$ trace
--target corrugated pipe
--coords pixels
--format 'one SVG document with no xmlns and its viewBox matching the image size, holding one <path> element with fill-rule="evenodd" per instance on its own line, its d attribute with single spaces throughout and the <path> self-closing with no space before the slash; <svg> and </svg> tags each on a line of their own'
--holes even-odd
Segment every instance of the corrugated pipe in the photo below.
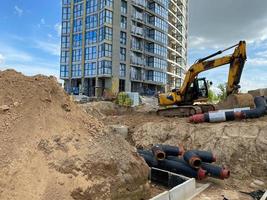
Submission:
<svg viewBox="0 0 267 200">
<path fill-rule="evenodd" d="M 224 180 L 222 179 L 226 179 L 230 177 L 230 172 L 229 170 L 222 167 L 216 166 L 218 165 L 213 165 L 209 163 L 204 163 L 204 161 L 201 165 L 202 168 L 208 172 L 208 176 L 210 176 L 214 178 L 218 178 Z"/>
<path fill-rule="evenodd" d="M 254 118 L 258 118 L 262 116 L 266 113 L 266 101 L 265 97 L 255 97 L 254 100 L 254 102 L 256 106 L 256 108 L 252 110 L 244 110 L 237 112 L 232 111 L 226 112 L 215 112 L 200 114 L 194 115 L 189 118 L 189 121 L 193 123 L 213 122 L 217 122 L 230 121 L 243 119 Z"/>
</svg>

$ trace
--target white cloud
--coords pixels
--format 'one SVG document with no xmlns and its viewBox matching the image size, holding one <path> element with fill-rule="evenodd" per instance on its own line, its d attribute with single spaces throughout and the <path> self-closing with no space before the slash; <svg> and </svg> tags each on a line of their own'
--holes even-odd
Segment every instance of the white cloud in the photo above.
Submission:
<svg viewBox="0 0 267 200">
<path fill-rule="evenodd" d="M 4 56 L 1 54 L 0 55 L 0 64 L 4 64 L 5 60 Z"/>
<path fill-rule="evenodd" d="M 41 41 L 39 40 L 35 42 L 36 44 L 36 48 L 37 48 L 43 51 L 55 56 L 59 56 L 60 54 L 60 44 L 59 42 L 55 43 L 56 42 Z"/>
<path fill-rule="evenodd" d="M 252 65 L 253 67 L 253 65 L 256 66 L 266 66 L 266 70 L 267 68 L 267 57 L 265 58 L 259 57 L 256 57 L 252 58 L 248 58 L 247 63 L 248 64 Z"/>
<path fill-rule="evenodd" d="M 0 54 L 2 54 L 5 59 L 6 62 L 11 61 L 20 63 L 23 62 L 29 62 L 33 60 L 33 59 L 32 55 L 28 54 L 28 53 L 17 49 L 12 47 L 8 45 L 2 44 L 0 46 Z"/>
<path fill-rule="evenodd" d="M 56 30 L 58 36 L 61 36 L 61 30 L 62 26 L 61 23 L 56 23 L 54 26 L 55 31 Z"/>
<path fill-rule="evenodd" d="M 41 20 L 41 24 L 44 25 L 46 24 L 45 19 L 43 17 Z"/>
<path fill-rule="evenodd" d="M 22 16 L 24 11 L 22 11 L 24 10 L 20 8 L 16 5 L 15 4 L 14 9 L 16 11 L 14 11 L 16 15 L 21 16 Z"/>
</svg>

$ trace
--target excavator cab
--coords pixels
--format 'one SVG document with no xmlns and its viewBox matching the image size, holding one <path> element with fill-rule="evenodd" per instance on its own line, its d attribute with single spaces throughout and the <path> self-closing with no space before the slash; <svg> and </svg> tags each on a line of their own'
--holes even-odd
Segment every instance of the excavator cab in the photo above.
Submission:
<svg viewBox="0 0 267 200">
<path fill-rule="evenodd" d="M 187 105 L 193 104 L 196 101 L 203 101 L 207 100 L 208 96 L 208 87 L 207 83 L 206 78 L 195 78 L 195 79 L 190 86 L 185 94 L 185 101 Z"/>
</svg>

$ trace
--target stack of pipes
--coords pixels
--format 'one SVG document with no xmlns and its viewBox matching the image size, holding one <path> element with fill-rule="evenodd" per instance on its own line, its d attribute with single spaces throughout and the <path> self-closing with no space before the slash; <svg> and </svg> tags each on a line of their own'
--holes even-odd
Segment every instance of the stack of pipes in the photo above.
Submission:
<svg viewBox="0 0 267 200">
<path fill-rule="evenodd" d="M 168 145 L 161 145 L 159 144 L 154 146 L 149 150 L 143 150 L 139 149 L 138 151 L 139 155 L 143 157 L 149 167 L 153 167 L 183 175 L 188 177 L 195 178 L 198 180 L 202 180 L 209 176 L 215 178 L 222 179 L 226 179 L 230 177 L 230 172 L 228 169 L 212 164 L 216 161 L 216 157 L 214 156 L 212 152 L 195 150 L 186 151 L 181 147 L 172 146 Z"/>
</svg>

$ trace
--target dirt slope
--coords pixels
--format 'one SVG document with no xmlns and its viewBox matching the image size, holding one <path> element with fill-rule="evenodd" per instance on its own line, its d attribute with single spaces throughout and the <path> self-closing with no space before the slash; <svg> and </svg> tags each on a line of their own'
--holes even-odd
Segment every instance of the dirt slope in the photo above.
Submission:
<svg viewBox="0 0 267 200">
<path fill-rule="evenodd" d="M 32 199 L 37 200 L 66 199 L 92 200 L 97 199 L 140 199 L 144 197 L 147 190 L 146 179 L 148 169 L 143 160 L 139 158 L 132 147 L 120 137 L 109 134 L 101 123 L 93 117 L 89 116 L 75 105 L 58 85 L 53 77 L 36 76 L 30 78 L 11 70 L 0 72 L 0 199 L 24 200 Z"/>
</svg>

